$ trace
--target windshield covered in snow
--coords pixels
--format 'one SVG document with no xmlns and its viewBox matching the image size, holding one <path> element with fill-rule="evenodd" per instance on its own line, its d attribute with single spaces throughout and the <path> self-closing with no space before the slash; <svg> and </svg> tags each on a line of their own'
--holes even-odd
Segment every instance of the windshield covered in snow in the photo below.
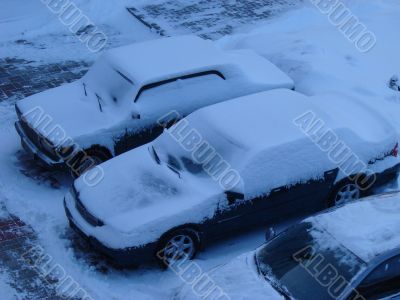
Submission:
<svg viewBox="0 0 400 300">
<path fill-rule="evenodd" d="M 90 69 L 83 78 L 83 92 L 87 95 L 91 93 L 101 101 L 105 101 L 107 103 L 113 103 L 118 104 L 125 98 L 130 96 L 132 100 L 134 93 L 133 91 L 134 87 L 134 82 L 121 71 L 114 67 L 105 59 L 99 59 Z"/>
<path fill-rule="evenodd" d="M 152 143 L 151 156 L 160 164 L 166 165 L 174 171 L 183 176 L 189 176 L 217 178 L 221 176 L 229 170 L 239 170 L 240 163 L 244 161 L 245 156 L 244 154 L 245 150 L 238 145 L 234 143 L 228 138 L 214 131 L 211 124 L 193 127 L 193 128 L 185 122 L 180 122 L 166 131 L 156 140 Z M 187 128 L 181 125 L 186 124 Z"/>
<path fill-rule="evenodd" d="M 330 249 L 321 248 L 315 240 L 310 232 L 313 228 L 312 223 L 302 223 L 280 235 L 265 245 L 257 250 L 256 259 L 260 272 L 279 290 L 288 295 L 297 299 L 332 299 L 331 294 L 334 293 L 334 298 L 338 298 L 353 278 L 366 265 L 363 261 L 347 249 L 338 243 Z M 329 289 L 329 283 L 333 283 L 340 278 L 340 284 L 331 289 Z M 329 239 L 334 239 L 327 233 L 325 233 Z M 328 284 L 320 284 L 324 279 Z"/>
<path fill-rule="evenodd" d="M 196 162 L 191 158 L 187 156 L 175 156 L 174 154 L 166 152 L 161 149 L 151 146 L 149 148 L 149 152 L 154 161 L 159 165 L 164 164 L 174 172 L 180 177 L 182 172 L 188 172 L 193 175 L 205 175 L 204 169 L 203 165 Z"/>
</svg>

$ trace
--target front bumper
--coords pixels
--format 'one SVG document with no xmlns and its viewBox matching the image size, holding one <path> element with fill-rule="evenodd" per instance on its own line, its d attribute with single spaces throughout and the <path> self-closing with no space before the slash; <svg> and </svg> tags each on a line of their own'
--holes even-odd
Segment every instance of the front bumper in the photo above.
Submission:
<svg viewBox="0 0 400 300">
<path fill-rule="evenodd" d="M 65 197 L 64 200 L 64 206 L 67 217 L 68 218 L 70 227 L 83 239 L 87 241 L 94 249 L 104 255 L 109 259 L 115 264 L 122 267 L 136 267 L 150 262 L 155 261 L 157 243 L 152 243 L 145 245 L 142 247 L 133 247 L 121 249 L 115 249 L 105 246 L 103 243 L 93 236 L 84 232 L 84 230 L 80 228 L 74 216 L 78 216 L 79 213 L 75 207 L 75 205 L 72 205 L 69 201 L 68 204 Z M 79 217 L 79 222 L 86 222 Z M 91 226 L 88 222 L 85 226 Z"/>
<path fill-rule="evenodd" d="M 25 132 L 22 126 L 20 121 L 15 122 L 15 128 L 21 139 L 21 144 L 25 151 L 32 155 L 35 160 L 38 160 L 45 165 L 50 168 L 62 168 L 66 167 L 64 162 L 61 158 L 57 159 L 55 159 L 51 158 L 47 155 L 29 139 L 28 135 Z"/>
</svg>

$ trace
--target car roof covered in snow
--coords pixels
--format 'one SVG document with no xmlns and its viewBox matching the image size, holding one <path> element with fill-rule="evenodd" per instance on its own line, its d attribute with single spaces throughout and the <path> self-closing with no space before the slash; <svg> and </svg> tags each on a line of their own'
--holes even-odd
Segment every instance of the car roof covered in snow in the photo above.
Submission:
<svg viewBox="0 0 400 300">
<path fill-rule="evenodd" d="M 257 151 L 308 138 L 304 132 L 299 127 L 302 122 L 302 117 L 308 118 L 312 116 L 313 122 L 318 119 L 322 120 L 325 128 L 336 131 L 342 129 L 352 132 L 366 142 L 377 142 L 382 141 L 395 134 L 389 123 L 377 113 L 353 99 L 324 96 L 309 97 L 297 92 L 286 89 L 277 89 L 263 92 L 242 97 L 203 108 L 188 117 L 190 121 L 196 123 L 196 128 L 208 127 L 233 141 L 242 148 Z M 364 117 L 369 122 L 360 124 L 354 117 L 356 112 L 358 118 Z M 203 131 L 207 135 L 206 130 Z"/>
<path fill-rule="evenodd" d="M 225 76 L 228 74 L 239 75 L 257 83 L 278 84 L 289 87 L 293 86 L 293 82 L 288 76 L 267 60 L 260 56 L 249 50 L 224 51 L 217 47 L 214 42 L 194 36 L 186 35 L 181 36 L 158 39 L 129 45 L 109 50 L 105 55 L 105 58 L 126 75 L 135 83 L 141 85 L 195 73 L 200 73 L 206 71 L 219 71 Z"/>
<path fill-rule="evenodd" d="M 322 229 L 329 233 L 334 239 L 332 245 L 339 243 L 351 251 L 364 261 L 369 262 L 378 256 L 397 249 L 400 251 L 400 194 L 397 192 L 393 193 L 388 193 L 351 203 L 337 209 L 308 218 L 306 221 L 310 221 L 315 229 Z M 323 239 L 320 244 L 330 248 L 329 240 L 317 235 Z"/>
</svg>

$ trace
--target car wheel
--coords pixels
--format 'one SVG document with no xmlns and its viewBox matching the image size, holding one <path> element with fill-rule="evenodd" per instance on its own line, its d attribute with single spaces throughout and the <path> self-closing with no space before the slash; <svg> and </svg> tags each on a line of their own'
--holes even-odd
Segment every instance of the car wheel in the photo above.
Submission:
<svg viewBox="0 0 400 300">
<path fill-rule="evenodd" d="M 332 192 L 328 202 L 329 207 L 337 206 L 345 204 L 360 199 L 362 196 L 362 191 L 358 185 L 354 182 L 349 180 L 345 180 L 337 185 L 336 186 Z"/>
<path fill-rule="evenodd" d="M 71 176 L 75 179 L 77 178 L 87 171 L 100 164 L 106 161 L 111 157 L 102 151 L 98 150 L 87 150 L 89 151 L 85 151 L 85 154 L 81 154 L 79 155 L 84 155 L 89 158 L 82 161 L 81 162 L 79 158 L 76 159 L 80 162 L 78 164 L 74 164 L 72 168 L 70 168 Z"/>
<path fill-rule="evenodd" d="M 156 255 L 157 259 L 163 268 L 165 268 L 177 261 L 190 260 L 194 258 L 197 253 L 199 249 L 199 236 L 194 230 L 190 229 L 181 229 L 169 234 L 163 239 L 158 248 Z"/>
</svg>

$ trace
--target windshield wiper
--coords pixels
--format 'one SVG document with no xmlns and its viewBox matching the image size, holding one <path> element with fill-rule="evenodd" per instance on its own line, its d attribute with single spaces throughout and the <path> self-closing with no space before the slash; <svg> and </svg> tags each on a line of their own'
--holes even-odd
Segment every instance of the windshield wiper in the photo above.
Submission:
<svg viewBox="0 0 400 300">
<path fill-rule="evenodd" d="M 125 75 L 119 71 L 115 69 L 114 69 L 118 74 L 128 82 L 133 85 L 134 84 L 132 80 L 130 79 Z"/>
<path fill-rule="evenodd" d="M 152 155 L 157 164 L 160 165 L 161 163 L 161 161 L 154 147 L 155 146 L 151 146 L 151 150 L 153 155 Z"/>
<path fill-rule="evenodd" d="M 82 82 L 84 89 L 85 96 L 87 96 L 86 84 L 83 82 Z"/>
<path fill-rule="evenodd" d="M 96 93 L 95 94 L 98 101 L 100 112 L 104 112 L 103 111 L 101 103 L 102 98 Z"/>
<path fill-rule="evenodd" d="M 159 165 L 161 164 L 161 160 L 158 155 L 153 145 L 150 149 L 150 146 L 148 149 L 151 155 L 157 164 Z M 181 176 L 178 170 L 177 171 L 174 167 L 167 163 L 168 164 L 166 164 L 169 169 L 178 175 L 179 178 L 181 178 Z"/>
<path fill-rule="evenodd" d="M 167 163 L 167 167 L 171 170 L 178 175 L 179 178 L 181 178 L 181 176 L 179 172 L 180 171 L 178 171 L 174 168 L 168 164 Z"/>
</svg>

